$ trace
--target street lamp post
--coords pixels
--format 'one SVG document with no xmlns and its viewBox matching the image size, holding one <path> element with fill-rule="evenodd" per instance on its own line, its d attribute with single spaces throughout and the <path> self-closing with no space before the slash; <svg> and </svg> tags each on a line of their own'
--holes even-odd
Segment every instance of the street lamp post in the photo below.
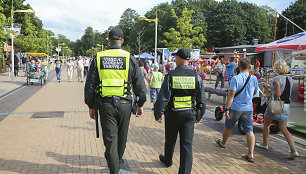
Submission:
<svg viewBox="0 0 306 174">
<path fill-rule="evenodd" d="M 157 7 L 156 9 L 156 18 L 154 19 L 148 19 L 144 16 L 139 16 L 138 19 L 140 20 L 144 20 L 150 22 L 154 22 L 155 24 L 155 64 L 157 64 L 157 27 L 158 23 L 157 12 Z"/>
<path fill-rule="evenodd" d="M 58 48 L 57 46 L 56 50 L 58 53 L 58 58 L 59 56 L 59 52 L 61 51 L 61 47 L 59 46 L 65 46 L 65 43 L 61 43 L 60 45 L 58 42 Z"/>
<path fill-rule="evenodd" d="M 14 35 L 12 32 L 11 37 L 11 57 L 12 65 L 11 63 L 12 67 L 11 67 L 12 69 L 12 84 L 14 81 Z M 14 26 L 13 19 L 14 13 L 20 12 L 21 13 L 33 13 L 35 12 L 31 9 L 25 10 L 15 10 L 14 12 L 13 7 L 13 0 L 12 0 L 11 15 L 12 20 L 11 27 L 12 31 L 14 31 Z"/>
<path fill-rule="evenodd" d="M 64 55 L 65 49 L 68 49 L 68 47 L 63 47 L 62 52 L 63 50 L 63 58 L 64 60 Z"/>
<path fill-rule="evenodd" d="M 56 36 L 47 36 L 47 59 L 49 62 L 49 52 L 48 54 L 49 49 L 49 45 L 48 38 L 56 38 Z M 50 46 L 52 46 L 52 44 L 50 41 Z M 50 48 L 52 49 L 52 47 Z M 51 51 L 52 54 L 52 50 Z"/>
</svg>

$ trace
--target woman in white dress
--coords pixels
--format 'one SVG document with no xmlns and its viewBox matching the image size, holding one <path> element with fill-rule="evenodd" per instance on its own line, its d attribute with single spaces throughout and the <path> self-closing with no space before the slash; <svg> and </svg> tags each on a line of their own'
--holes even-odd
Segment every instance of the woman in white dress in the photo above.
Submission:
<svg viewBox="0 0 306 174">
<path fill-rule="evenodd" d="M 74 65 L 74 64 L 71 59 L 69 59 L 67 65 L 67 71 L 68 77 L 68 81 L 71 82 L 73 73 Z"/>
</svg>

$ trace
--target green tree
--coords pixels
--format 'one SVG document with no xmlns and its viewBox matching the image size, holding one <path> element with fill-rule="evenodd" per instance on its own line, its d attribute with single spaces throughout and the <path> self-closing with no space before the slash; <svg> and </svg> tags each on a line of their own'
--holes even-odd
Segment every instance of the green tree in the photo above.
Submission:
<svg viewBox="0 0 306 174">
<path fill-rule="evenodd" d="M 170 32 L 165 32 L 164 35 L 167 39 L 162 41 L 170 50 L 172 50 L 180 48 L 193 49 L 197 48 L 201 48 L 206 40 L 203 33 L 203 28 L 201 27 L 194 27 L 194 26 L 191 22 L 191 18 L 195 11 L 191 10 L 187 11 L 187 8 L 184 8 L 182 12 L 182 16 L 177 16 L 174 9 L 171 10 L 172 17 L 176 19 L 177 20 L 177 24 L 176 29 L 172 28 L 169 29 Z"/>
<path fill-rule="evenodd" d="M 157 42 L 157 46 L 158 48 L 162 48 L 166 47 L 165 43 L 161 42 L 166 39 L 166 38 L 163 33 L 168 32 L 170 28 L 172 28 L 176 26 L 176 22 L 175 18 L 173 18 L 169 12 L 174 7 L 168 3 L 162 3 L 157 6 L 156 6 L 146 13 L 145 16 L 149 19 L 155 19 L 156 17 L 156 7 L 157 9 L 158 27 L 157 38 L 158 38 Z M 154 52 L 155 42 L 155 23 L 153 22 L 148 23 L 147 21 L 140 21 L 138 20 L 135 26 L 133 34 L 134 34 L 134 41 L 136 41 L 138 36 L 139 36 L 139 32 L 138 31 L 144 30 L 144 32 L 142 36 L 143 40 L 143 45 L 141 49 L 142 50 L 141 52 L 145 51 L 148 52 Z M 133 52 L 137 54 L 139 53 L 139 49 L 136 45 L 138 44 L 134 42 Z"/>
<path fill-rule="evenodd" d="M 205 33 L 205 38 L 207 39 L 207 43 L 205 43 L 205 46 L 208 47 L 213 47 L 215 44 L 215 38 L 213 33 L 212 32 L 213 29 L 217 22 L 216 23 L 215 16 L 218 5 L 218 2 L 214 0 L 203 0 L 199 1 L 193 1 L 193 7 L 196 8 L 197 8 L 197 12 L 199 15 L 203 16 L 195 20 L 197 20 L 201 22 L 205 17 L 206 27 L 206 31 L 210 31 Z"/>
<path fill-rule="evenodd" d="M 283 15 L 288 18 L 296 24 L 305 30 L 306 28 L 306 0 L 296 0 L 296 1 L 283 11 L 282 14 Z M 297 33 L 302 32 L 302 31 L 281 16 L 280 15 L 278 19 L 277 32 L 277 39 L 280 39 L 286 36 L 289 36 Z"/>
<path fill-rule="evenodd" d="M 76 56 L 85 55 L 85 53 L 82 42 L 79 38 L 78 40 L 77 40 L 71 44 L 72 52 L 73 52 L 72 55 Z"/>
<path fill-rule="evenodd" d="M 81 41 L 82 41 L 82 45 L 84 49 L 85 50 L 92 49 L 90 48 L 95 47 L 94 44 L 94 37 L 93 28 L 91 27 L 87 27 L 85 30 L 85 34 L 82 36 Z"/>
<path fill-rule="evenodd" d="M 214 21 L 213 25 L 209 27 L 209 32 L 211 32 L 212 40 L 213 38 L 211 45 L 218 47 L 222 47 L 229 46 L 246 44 L 247 43 L 246 36 L 247 29 L 245 25 L 246 25 L 241 17 L 243 13 L 243 11 L 241 7 L 241 4 L 236 1 L 232 1 L 228 0 L 227 1 L 223 1 L 219 3 L 217 7 L 216 6 L 214 14 L 212 17 Z"/>
<path fill-rule="evenodd" d="M 138 19 L 139 14 L 135 12 L 137 11 L 134 10 L 129 8 L 125 10 L 121 16 L 121 18 L 119 22 L 118 27 L 119 28 L 123 31 L 125 38 L 124 36 L 124 41 L 125 41 L 123 45 L 131 45 L 131 42 L 135 41 L 133 40 L 131 32 L 133 31 L 135 24 Z"/>
<path fill-rule="evenodd" d="M 243 21 L 244 25 L 246 29 L 245 38 L 247 44 L 252 44 L 252 40 L 256 38 L 257 39 L 258 39 L 260 43 L 264 43 L 271 42 L 272 40 L 270 24 L 270 18 L 268 14 L 270 12 L 265 9 L 261 7 L 259 7 L 254 4 L 246 2 L 240 4 L 242 10 L 241 13 L 241 16 L 240 16 Z"/>
<path fill-rule="evenodd" d="M 7 24 L 8 26 L 8 22 L 5 15 L 3 13 L 3 9 L 2 7 L 3 3 L 4 2 L 0 1 L 0 44 L 1 50 L 0 48 L 0 53 L 1 55 L 3 53 L 3 49 L 2 49 L 4 45 L 4 43 L 8 40 L 9 36 L 8 32 L 7 34 L 8 31 L 6 29 Z"/>
</svg>

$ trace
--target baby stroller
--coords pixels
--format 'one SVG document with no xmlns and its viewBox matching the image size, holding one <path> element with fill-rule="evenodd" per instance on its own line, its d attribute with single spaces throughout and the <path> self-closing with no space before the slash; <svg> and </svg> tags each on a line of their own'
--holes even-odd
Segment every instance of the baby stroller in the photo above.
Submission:
<svg viewBox="0 0 306 174">
<path fill-rule="evenodd" d="M 267 107 L 267 102 L 266 104 L 267 98 L 262 102 L 260 97 L 256 97 L 252 99 L 253 107 L 253 126 L 260 126 L 264 124 L 264 113 Z M 217 107 L 215 111 L 215 117 L 217 121 L 221 120 L 223 118 L 224 114 L 224 112 L 222 108 L 225 106 L 219 106 L 221 107 Z M 270 133 L 275 133 L 279 132 L 279 128 L 278 121 L 273 121 L 271 124 L 270 129 Z M 243 128 L 242 123 L 239 119 L 238 122 L 238 129 L 240 133 L 244 135 L 245 133 L 244 129 Z"/>
</svg>

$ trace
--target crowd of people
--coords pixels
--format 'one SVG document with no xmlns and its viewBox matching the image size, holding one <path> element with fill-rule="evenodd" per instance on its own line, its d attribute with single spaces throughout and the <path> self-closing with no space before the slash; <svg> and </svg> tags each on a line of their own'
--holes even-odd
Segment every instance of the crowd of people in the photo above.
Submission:
<svg viewBox="0 0 306 174">
<path fill-rule="evenodd" d="M 19 75 L 19 69 L 23 69 L 25 77 L 27 73 L 32 73 L 36 72 L 38 73 L 42 72 L 43 73 L 45 77 L 45 81 L 47 81 L 49 70 L 53 68 L 55 71 L 58 82 L 62 81 L 61 80 L 62 67 L 67 64 L 67 69 L 68 81 L 71 82 L 73 77 L 74 71 L 76 69 L 78 82 L 83 82 L 84 80 L 84 76 L 86 77 L 88 73 L 90 63 L 91 59 L 87 57 L 83 58 L 82 56 L 75 57 L 77 58 L 71 57 L 64 58 L 56 57 L 51 57 L 48 61 L 47 57 L 24 56 L 20 57 L 20 62 L 18 58 L 15 54 L 14 63 L 14 75 L 17 76 Z M 5 62 L 9 72 L 9 76 L 11 75 L 12 67 L 11 61 L 10 57 L 5 56 Z M 54 64 L 53 67 L 49 65 Z"/>
<path fill-rule="evenodd" d="M 59 83 L 61 80 L 61 74 L 63 65 L 67 65 L 66 72 L 67 72 L 68 82 L 71 82 L 73 77 L 74 71 L 76 69 L 78 82 L 79 82 L 83 83 L 84 79 L 84 75 L 85 77 L 87 76 L 90 63 L 90 59 L 87 57 L 83 58 L 82 56 L 78 56 L 75 60 L 73 58 L 61 59 L 59 57 L 54 61 L 55 65 L 56 76 Z"/>
</svg>

